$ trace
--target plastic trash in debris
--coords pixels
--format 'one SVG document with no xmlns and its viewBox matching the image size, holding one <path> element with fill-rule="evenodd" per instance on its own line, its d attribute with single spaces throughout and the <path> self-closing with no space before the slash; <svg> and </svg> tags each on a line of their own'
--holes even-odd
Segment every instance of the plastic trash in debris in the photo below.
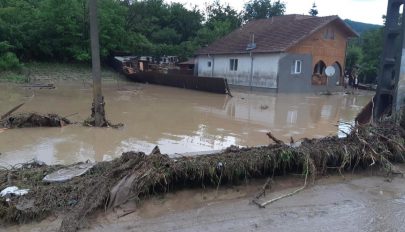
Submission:
<svg viewBox="0 0 405 232">
<path fill-rule="evenodd" d="M 59 170 L 45 176 L 43 180 L 43 181 L 48 182 L 62 182 L 67 181 L 75 177 L 83 175 L 95 165 L 95 163 L 81 163 L 83 164 L 78 164 L 65 168 Z"/>
<path fill-rule="evenodd" d="M 19 188 L 15 186 L 11 186 L 6 188 L 0 192 L 0 196 L 3 197 L 10 195 L 13 195 L 20 196 L 24 195 L 28 193 L 29 189 L 19 189 Z"/>
</svg>

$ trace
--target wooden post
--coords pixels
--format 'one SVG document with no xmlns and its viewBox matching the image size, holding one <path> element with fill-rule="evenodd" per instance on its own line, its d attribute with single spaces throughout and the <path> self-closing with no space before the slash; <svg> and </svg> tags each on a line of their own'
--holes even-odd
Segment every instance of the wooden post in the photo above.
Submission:
<svg viewBox="0 0 405 232">
<path fill-rule="evenodd" d="M 93 90 L 93 96 L 92 117 L 94 120 L 95 126 L 100 127 L 106 125 L 104 105 L 105 105 L 103 95 L 102 97 L 101 80 L 100 53 L 99 50 L 99 38 L 98 23 L 97 4 L 97 0 L 89 0 L 89 5 L 90 27 L 91 48 L 92 62 L 92 68 Z"/>
</svg>

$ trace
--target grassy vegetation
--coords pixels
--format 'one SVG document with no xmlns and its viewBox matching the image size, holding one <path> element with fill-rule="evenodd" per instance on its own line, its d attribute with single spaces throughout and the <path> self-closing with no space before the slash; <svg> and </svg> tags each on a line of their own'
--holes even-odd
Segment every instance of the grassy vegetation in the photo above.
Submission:
<svg viewBox="0 0 405 232">
<path fill-rule="evenodd" d="M 17 73 L 8 72 L 6 73 L 1 73 L 0 76 L 0 81 L 4 82 L 21 83 L 25 83 L 27 82 L 27 78 L 26 77 L 22 75 Z"/>
<path fill-rule="evenodd" d="M 21 83 L 30 82 L 38 82 L 52 80 L 82 80 L 91 78 L 91 66 L 83 64 L 67 63 L 53 63 L 33 62 L 25 64 L 21 69 L 12 71 L 0 71 L 0 81 L 5 82 Z M 101 74 L 102 78 L 106 80 L 111 79 L 115 79 L 119 74 L 113 70 L 108 67 L 104 67 Z"/>
</svg>

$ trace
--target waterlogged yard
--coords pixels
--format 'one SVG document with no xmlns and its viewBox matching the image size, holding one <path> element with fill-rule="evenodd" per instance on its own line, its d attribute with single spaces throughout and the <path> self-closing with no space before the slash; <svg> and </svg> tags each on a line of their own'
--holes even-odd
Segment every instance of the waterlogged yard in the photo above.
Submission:
<svg viewBox="0 0 405 232">
<path fill-rule="evenodd" d="M 272 94 L 260 92 L 233 91 L 234 98 L 223 95 L 129 82 L 111 70 L 105 69 L 102 74 L 104 82 L 103 88 L 108 119 L 116 123 L 124 123 L 124 127 L 118 130 L 112 129 L 85 128 L 79 125 L 73 125 L 61 128 L 30 128 L 11 130 L 2 130 L 0 134 L 0 160 L 4 165 L 24 162 L 34 159 L 51 164 L 60 163 L 64 164 L 89 160 L 99 161 L 110 160 L 119 156 L 125 151 L 135 150 L 149 153 L 157 144 L 163 153 L 173 154 L 180 153 L 197 153 L 223 149 L 231 145 L 244 146 L 256 146 L 270 143 L 265 133 L 270 131 L 278 138 L 289 142 L 292 137 L 296 142 L 305 137 L 316 138 L 337 134 L 348 125 L 340 122 L 351 122 L 355 116 L 373 95 L 367 92 L 359 92 L 353 95 L 340 94 L 329 96 L 320 96 L 313 94 Z M 91 72 L 89 68 L 81 65 L 47 64 L 28 64 L 26 69 L 30 70 L 31 83 L 52 83 L 56 89 L 30 88 L 28 84 L 1 83 L 0 88 L 0 112 L 5 112 L 24 101 L 26 103 L 18 112 L 58 113 L 76 122 L 82 122 L 89 116 L 92 99 L 92 93 L 90 76 Z"/>
</svg>

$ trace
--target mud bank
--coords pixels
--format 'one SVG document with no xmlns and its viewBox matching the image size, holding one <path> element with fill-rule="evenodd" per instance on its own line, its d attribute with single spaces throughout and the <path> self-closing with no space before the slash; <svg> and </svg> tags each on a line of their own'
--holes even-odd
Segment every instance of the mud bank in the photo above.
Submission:
<svg viewBox="0 0 405 232">
<path fill-rule="evenodd" d="M 357 129 L 345 138 L 331 137 L 320 139 L 305 140 L 299 147 L 293 147 L 285 144 L 281 144 L 252 148 L 243 148 L 231 147 L 220 153 L 200 156 L 170 158 L 166 155 L 162 155 L 157 149 L 150 155 L 132 152 L 124 153 L 120 158 L 110 162 L 102 162 L 97 164 L 86 174 L 63 183 L 52 184 L 42 182 L 43 176 L 61 167 L 32 164 L 27 164 L 18 169 L 0 171 L 0 185 L 1 189 L 11 185 L 30 189 L 29 193 L 21 197 L 14 197 L 6 202 L 3 198 L 0 207 L 0 218 L 3 222 L 12 223 L 24 223 L 34 220 L 41 220 L 54 213 L 63 212 L 64 216 L 61 225 L 60 231 L 75 231 L 85 226 L 85 218 L 97 210 L 104 207 L 113 209 L 128 202 L 140 202 L 146 197 L 160 193 L 165 193 L 184 188 L 199 188 L 207 186 L 236 185 L 250 179 L 263 178 L 291 173 L 296 173 L 311 184 L 317 176 L 326 174 L 330 171 L 342 173 L 362 168 L 363 169 L 372 167 L 384 170 L 388 174 L 396 173 L 390 162 L 403 162 L 405 131 L 395 124 L 387 122 L 376 127 L 370 126 Z"/>
</svg>

